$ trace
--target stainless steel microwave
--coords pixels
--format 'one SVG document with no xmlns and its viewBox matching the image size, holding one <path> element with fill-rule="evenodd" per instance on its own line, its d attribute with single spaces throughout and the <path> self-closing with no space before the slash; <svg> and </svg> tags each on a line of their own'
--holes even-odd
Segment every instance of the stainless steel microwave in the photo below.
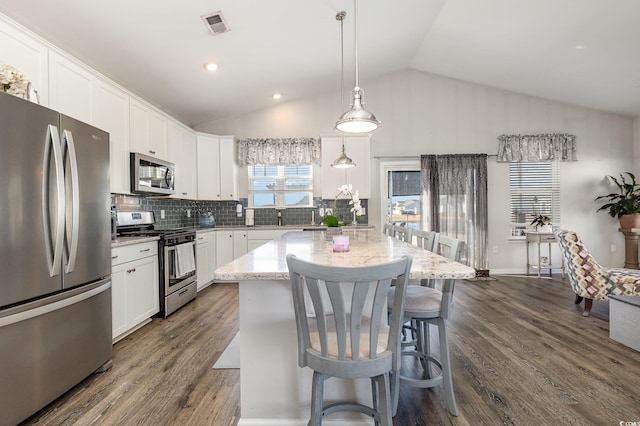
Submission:
<svg viewBox="0 0 640 426">
<path fill-rule="evenodd" d="M 168 162 L 139 153 L 132 152 L 130 155 L 130 167 L 131 189 L 132 193 L 148 194 L 169 195 L 174 194 L 175 186 L 175 167 L 173 163 Z"/>
</svg>

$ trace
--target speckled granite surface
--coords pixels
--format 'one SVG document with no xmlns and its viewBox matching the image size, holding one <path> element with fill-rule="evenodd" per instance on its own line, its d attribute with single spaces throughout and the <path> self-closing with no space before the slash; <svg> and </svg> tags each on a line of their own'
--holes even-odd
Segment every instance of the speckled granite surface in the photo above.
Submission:
<svg viewBox="0 0 640 426">
<path fill-rule="evenodd" d="M 317 263 L 338 266 L 363 266 L 387 262 L 405 255 L 411 255 L 413 259 L 410 279 L 437 278 L 471 278 L 475 276 L 474 269 L 391 237 L 387 236 L 376 230 L 343 230 L 342 235 L 350 236 L 350 250 L 346 252 L 333 252 L 331 236 L 326 232 L 290 232 L 215 270 L 215 279 L 230 281 L 265 280 L 289 280 L 285 256 L 290 252 L 302 259 Z"/>
<path fill-rule="evenodd" d="M 131 237 L 119 237 L 112 241 L 112 248 L 141 243 L 160 240 L 158 236 L 149 237 L 139 236 L 133 236 Z"/>
</svg>

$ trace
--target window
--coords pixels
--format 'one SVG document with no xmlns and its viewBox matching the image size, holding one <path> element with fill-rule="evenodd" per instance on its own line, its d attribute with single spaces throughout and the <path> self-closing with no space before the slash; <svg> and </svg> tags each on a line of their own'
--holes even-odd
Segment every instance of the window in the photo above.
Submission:
<svg viewBox="0 0 640 426">
<path fill-rule="evenodd" d="M 409 227 L 417 229 L 421 229 L 421 183 L 419 170 L 389 170 L 387 180 L 387 213 L 391 224 Z"/>
<path fill-rule="evenodd" d="M 312 165 L 258 165 L 248 166 L 249 186 L 248 184 L 249 207 L 313 207 L 313 186 Z"/>
<path fill-rule="evenodd" d="M 534 217 L 541 214 L 550 217 L 554 228 L 560 226 L 560 178 L 559 162 L 538 162 L 530 163 L 510 162 L 510 182 L 511 228 L 511 236 L 516 237 L 524 236 L 526 230 L 534 230 L 535 226 L 530 224 Z"/>
</svg>

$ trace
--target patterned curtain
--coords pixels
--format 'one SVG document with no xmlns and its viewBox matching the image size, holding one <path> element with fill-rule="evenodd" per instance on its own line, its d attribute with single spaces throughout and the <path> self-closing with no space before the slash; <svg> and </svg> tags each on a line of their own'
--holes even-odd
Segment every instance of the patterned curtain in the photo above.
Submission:
<svg viewBox="0 0 640 426">
<path fill-rule="evenodd" d="M 237 158 L 240 166 L 260 164 L 271 165 L 302 164 L 321 164 L 321 145 L 320 141 L 314 138 L 290 138 L 288 139 L 251 139 L 239 140 L 237 148 Z"/>
<path fill-rule="evenodd" d="M 421 182 L 427 222 L 422 224 L 424 229 L 436 231 L 465 241 L 465 250 L 460 261 L 479 270 L 487 269 L 487 240 L 488 217 L 487 192 L 487 154 L 455 154 L 451 155 L 421 155 Z"/>
<path fill-rule="evenodd" d="M 561 161 L 577 161 L 576 152 L 576 136 L 569 134 L 540 134 L 536 135 L 501 135 L 497 137 L 499 144 L 497 158 L 497 162 L 538 162 Z"/>
</svg>

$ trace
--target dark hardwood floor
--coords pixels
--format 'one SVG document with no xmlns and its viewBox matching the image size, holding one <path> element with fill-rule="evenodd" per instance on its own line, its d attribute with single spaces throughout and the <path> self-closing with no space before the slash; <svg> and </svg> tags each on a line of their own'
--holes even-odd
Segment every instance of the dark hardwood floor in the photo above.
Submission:
<svg viewBox="0 0 640 426">
<path fill-rule="evenodd" d="M 540 279 L 530 277 L 498 276 L 496 281 L 460 281 L 456 288 L 456 307 L 449 327 L 455 390 L 461 415 L 455 418 L 446 411 L 440 388 L 425 390 L 402 386 L 400 407 L 393 424 L 398 426 L 437 425 L 618 425 L 622 422 L 640 422 L 640 353 L 608 339 L 608 303 L 596 301 L 590 317 L 582 317 L 566 278 Z M 114 346 L 113 368 L 106 373 L 96 373 L 24 423 L 31 425 L 236 425 L 240 415 L 239 398 L 239 370 L 213 370 L 212 366 L 238 330 L 238 293 L 236 284 L 215 284 L 201 292 L 196 300 L 165 320 L 156 320 Z"/>
</svg>

